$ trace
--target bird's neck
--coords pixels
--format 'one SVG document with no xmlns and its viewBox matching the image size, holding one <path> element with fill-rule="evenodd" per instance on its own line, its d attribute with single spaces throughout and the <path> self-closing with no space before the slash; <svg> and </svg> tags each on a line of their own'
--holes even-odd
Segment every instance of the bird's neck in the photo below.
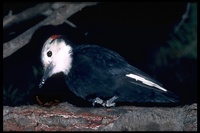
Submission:
<svg viewBox="0 0 200 133">
<path fill-rule="evenodd" d="M 64 48 L 63 46 L 61 50 L 60 48 L 60 50 L 54 58 L 53 60 L 54 62 L 52 63 L 56 65 L 55 66 L 53 71 L 54 75 L 56 73 L 62 72 L 66 75 L 68 74 L 72 66 L 72 47 L 68 45 L 67 44 Z"/>
</svg>

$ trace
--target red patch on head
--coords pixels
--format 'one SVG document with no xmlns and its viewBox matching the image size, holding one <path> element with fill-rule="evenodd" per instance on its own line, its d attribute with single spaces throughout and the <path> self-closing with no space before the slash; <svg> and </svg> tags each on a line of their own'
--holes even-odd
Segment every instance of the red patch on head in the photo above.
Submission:
<svg viewBox="0 0 200 133">
<path fill-rule="evenodd" d="M 59 38 L 61 35 L 54 35 L 50 37 L 50 38 L 54 40 L 55 39 Z"/>
</svg>

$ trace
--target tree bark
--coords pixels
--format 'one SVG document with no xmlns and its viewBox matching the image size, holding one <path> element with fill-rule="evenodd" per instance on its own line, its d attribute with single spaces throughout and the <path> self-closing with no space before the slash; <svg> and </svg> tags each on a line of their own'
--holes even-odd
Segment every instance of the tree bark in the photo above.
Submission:
<svg viewBox="0 0 200 133">
<path fill-rule="evenodd" d="M 197 104 L 188 105 L 175 107 L 146 107 L 126 106 L 122 106 L 110 108 L 98 107 L 76 107 L 68 103 L 62 103 L 55 106 L 49 107 L 49 108 L 36 105 L 30 106 L 11 107 L 5 106 L 3 108 L 3 130 L 6 131 L 197 131 Z"/>
</svg>

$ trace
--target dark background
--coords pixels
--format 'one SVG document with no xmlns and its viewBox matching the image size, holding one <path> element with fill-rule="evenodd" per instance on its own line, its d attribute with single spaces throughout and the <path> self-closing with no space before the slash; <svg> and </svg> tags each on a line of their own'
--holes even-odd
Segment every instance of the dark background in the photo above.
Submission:
<svg viewBox="0 0 200 133">
<path fill-rule="evenodd" d="M 173 32 L 174 27 L 179 23 L 184 12 L 185 12 L 187 3 L 181 2 L 111 2 L 104 2 L 95 6 L 87 7 L 70 17 L 68 20 L 75 24 L 78 28 L 73 28 L 65 24 L 57 26 L 48 26 L 42 27 L 35 32 L 29 44 L 28 44 L 9 57 L 5 58 L 3 61 L 3 104 L 12 106 L 37 103 L 35 97 L 40 95 L 40 99 L 45 102 L 54 101 L 55 99 L 66 100 L 66 94 L 69 93 L 65 88 L 64 79 L 60 76 L 56 75 L 47 81 L 47 85 L 45 85 L 43 90 L 38 88 L 39 83 L 42 76 L 42 68 L 40 60 L 40 54 L 43 43 L 50 35 L 57 34 L 65 34 L 73 43 L 80 44 L 86 43 L 89 44 L 97 44 L 117 52 L 126 59 L 129 63 L 145 72 L 159 81 L 168 89 L 180 97 L 181 102 L 187 104 L 196 102 L 197 76 L 196 72 L 197 66 L 195 59 L 178 59 L 172 62 L 172 67 L 157 68 L 156 70 L 152 69 L 156 60 L 155 55 L 159 48 L 167 45 L 166 43 L 169 38 L 169 34 Z M 6 42 L 12 39 L 32 26 L 44 19 L 46 17 L 41 15 L 26 21 L 3 30 L 3 41 Z M 33 6 L 38 3 L 11 2 L 9 3 L 4 3 L 3 16 L 7 15 L 10 9 L 12 9 L 14 15 L 26 9 Z M 182 73 L 185 78 L 181 80 L 175 77 L 177 72 Z M 70 94 L 67 99 L 78 101 L 79 99 Z"/>
</svg>

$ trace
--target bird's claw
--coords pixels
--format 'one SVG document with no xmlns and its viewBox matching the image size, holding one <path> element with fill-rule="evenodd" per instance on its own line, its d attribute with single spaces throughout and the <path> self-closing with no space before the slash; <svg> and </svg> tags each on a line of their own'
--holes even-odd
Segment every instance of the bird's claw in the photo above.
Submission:
<svg viewBox="0 0 200 133">
<path fill-rule="evenodd" d="M 92 105 L 95 106 L 96 103 L 100 104 L 104 107 L 113 107 L 117 104 L 113 102 L 115 100 L 119 97 L 115 96 L 114 96 L 108 100 L 105 101 L 101 99 L 98 97 L 96 97 L 93 101 Z"/>
<path fill-rule="evenodd" d="M 105 101 L 105 102 L 106 107 L 114 107 L 116 103 L 114 103 L 114 99 L 115 100 L 119 97 L 116 96 L 114 96 L 108 100 Z"/>
<path fill-rule="evenodd" d="M 93 104 L 93 108 L 94 107 L 96 103 L 101 104 L 103 106 L 104 101 L 98 97 L 96 97 L 93 101 L 92 106 Z"/>
</svg>

